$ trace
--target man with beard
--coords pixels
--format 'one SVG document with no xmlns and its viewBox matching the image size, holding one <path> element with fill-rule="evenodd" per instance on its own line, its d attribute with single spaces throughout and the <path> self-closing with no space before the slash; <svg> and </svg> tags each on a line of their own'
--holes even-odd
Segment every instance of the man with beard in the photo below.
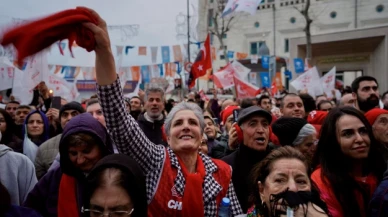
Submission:
<svg viewBox="0 0 388 217">
<path fill-rule="evenodd" d="M 162 139 L 163 131 L 162 133 L 162 128 L 164 124 L 165 118 L 163 112 L 165 107 L 164 102 L 165 95 L 164 91 L 161 87 L 157 86 L 150 86 L 145 92 L 144 98 L 145 104 L 145 108 L 146 112 L 144 114 L 140 114 L 138 118 L 138 123 L 140 127 L 148 138 L 151 141 L 155 144 L 161 144 L 166 146 L 167 145 Z"/>
<path fill-rule="evenodd" d="M 364 112 L 368 112 L 370 110 L 379 106 L 379 95 L 378 84 L 377 80 L 373 77 L 369 76 L 363 76 L 356 78 L 352 83 L 351 88 L 352 86 L 352 94 L 355 101 L 354 104 L 355 108 L 356 108 Z"/>
</svg>

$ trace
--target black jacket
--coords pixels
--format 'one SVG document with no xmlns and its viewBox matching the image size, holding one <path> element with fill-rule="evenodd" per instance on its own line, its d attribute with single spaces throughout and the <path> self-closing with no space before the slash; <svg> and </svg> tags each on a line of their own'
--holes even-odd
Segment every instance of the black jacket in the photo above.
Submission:
<svg viewBox="0 0 388 217">
<path fill-rule="evenodd" d="M 162 119 L 164 120 L 157 121 L 159 120 L 155 120 L 153 123 L 146 120 L 144 116 L 144 114 L 140 114 L 137 121 L 140 127 L 143 131 L 149 140 L 155 144 L 159 145 L 160 144 L 164 145 L 162 146 L 167 146 L 167 145 L 162 139 L 163 132 L 162 131 L 162 126 L 163 128 L 165 118 Z"/>
<path fill-rule="evenodd" d="M 249 148 L 244 145 L 240 145 L 239 149 L 231 154 L 221 159 L 232 167 L 233 172 L 232 173 L 232 179 L 236 194 L 244 213 L 246 213 L 248 208 L 252 204 L 248 204 L 248 200 L 251 193 L 250 173 L 253 167 L 268 155 L 275 147 L 273 144 L 269 143 L 265 152 L 258 152 Z"/>
</svg>

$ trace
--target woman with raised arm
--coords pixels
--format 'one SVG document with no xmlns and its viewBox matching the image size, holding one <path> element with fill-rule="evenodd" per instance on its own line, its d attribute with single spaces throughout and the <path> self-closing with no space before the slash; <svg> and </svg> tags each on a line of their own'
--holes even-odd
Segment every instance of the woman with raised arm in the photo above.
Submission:
<svg viewBox="0 0 388 217">
<path fill-rule="evenodd" d="M 165 121 L 165 130 L 169 147 L 165 147 L 151 143 L 133 118 L 125 112 L 125 105 L 119 78 L 116 73 L 115 62 L 112 53 L 106 24 L 95 11 L 90 10 L 98 20 L 98 24 L 87 23 L 83 24 L 92 31 L 96 40 L 96 71 L 98 87 L 98 95 L 109 131 L 120 152 L 129 155 L 137 161 L 146 176 L 146 182 L 148 206 L 148 216 L 217 216 L 222 197 L 227 197 L 231 200 L 230 212 L 233 216 L 243 213 L 237 199 L 231 179 L 231 170 L 229 166 L 220 161 L 212 159 L 198 152 L 202 138 L 204 126 L 204 118 L 201 110 L 196 104 L 183 102 L 175 106 L 168 115 Z"/>
</svg>

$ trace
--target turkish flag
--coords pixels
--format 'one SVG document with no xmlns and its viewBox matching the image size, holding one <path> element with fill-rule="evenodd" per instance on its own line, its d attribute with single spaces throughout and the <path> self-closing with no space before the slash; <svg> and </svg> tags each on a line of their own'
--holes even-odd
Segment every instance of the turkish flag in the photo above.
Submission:
<svg viewBox="0 0 388 217">
<path fill-rule="evenodd" d="M 189 75 L 189 79 L 188 82 L 189 88 L 193 88 L 195 85 L 195 80 L 200 77 L 205 75 L 207 71 L 212 69 L 212 60 L 209 34 L 208 34 L 204 44 L 204 46 L 199 53 L 196 59 L 191 68 L 191 71 Z"/>
<path fill-rule="evenodd" d="M 235 75 L 234 76 L 234 81 L 237 97 L 238 98 L 244 98 L 255 97 L 257 92 L 260 88 L 253 85 L 241 79 Z"/>
</svg>

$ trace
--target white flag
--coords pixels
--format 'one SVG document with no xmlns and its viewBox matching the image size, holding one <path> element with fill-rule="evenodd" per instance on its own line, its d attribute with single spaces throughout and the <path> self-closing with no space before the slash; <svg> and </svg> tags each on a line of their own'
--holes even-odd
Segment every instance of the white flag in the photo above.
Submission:
<svg viewBox="0 0 388 217">
<path fill-rule="evenodd" d="M 317 67 L 313 67 L 308 70 L 291 82 L 291 85 L 297 90 L 303 90 L 307 89 L 308 93 L 313 97 L 324 94 L 323 93 L 323 91 L 322 86 L 320 82 L 320 77 L 316 68 Z"/>
<path fill-rule="evenodd" d="M 332 98 L 333 97 L 332 90 L 335 90 L 336 71 L 336 67 L 333 67 L 331 70 L 322 77 L 320 79 L 321 84 L 322 84 L 324 92 L 325 92 L 328 98 Z"/>
<path fill-rule="evenodd" d="M 229 15 L 235 12 L 246 12 L 252 15 L 253 15 L 256 13 L 258 5 L 265 1 L 261 0 L 228 0 L 228 1 L 222 14 L 221 17 L 224 17 Z"/>
<path fill-rule="evenodd" d="M 11 88 L 12 88 L 14 76 L 14 72 L 15 68 L 13 64 L 11 63 L 7 57 L 0 57 L 0 92 L 1 90 L 5 90 Z"/>
<path fill-rule="evenodd" d="M 20 103 L 24 105 L 28 105 L 32 102 L 33 96 L 33 89 L 36 85 L 33 84 L 31 79 L 29 79 L 31 75 L 30 75 L 26 72 L 22 71 L 15 67 L 12 94 L 15 98 L 17 102 L 18 100 Z"/>
<path fill-rule="evenodd" d="M 44 80 L 48 88 L 52 90 L 55 96 L 60 96 L 64 98 L 68 101 L 74 101 L 79 95 L 78 91 L 76 87 L 76 82 L 69 82 L 62 78 L 55 75 L 49 74 L 45 80 Z"/>
<path fill-rule="evenodd" d="M 248 82 L 248 76 L 251 71 L 251 70 L 243 65 L 239 62 L 237 61 L 232 61 L 234 62 L 230 65 L 233 67 L 234 71 L 234 73 L 236 76 L 244 81 Z"/>
</svg>

